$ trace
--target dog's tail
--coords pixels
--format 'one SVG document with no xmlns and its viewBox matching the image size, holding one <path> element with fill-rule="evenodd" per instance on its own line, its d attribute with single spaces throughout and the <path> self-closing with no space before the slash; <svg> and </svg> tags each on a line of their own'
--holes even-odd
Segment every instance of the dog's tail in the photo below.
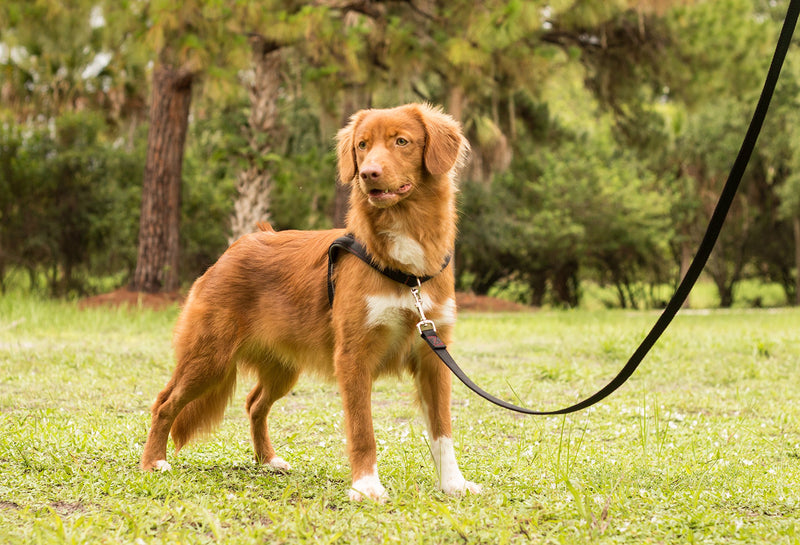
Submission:
<svg viewBox="0 0 800 545">
<path fill-rule="evenodd" d="M 193 400 L 184 407 L 173 422 L 170 432 L 175 445 L 176 453 L 185 445 L 198 436 L 206 435 L 212 432 L 222 420 L 226 408 L 234 394 L 236 383 L 236 368 L 234 364 L 223 379 L 198 398 Z"/>
<path fill-rule="evenodd" d="M 274 229 L 269 222 L 257 222 L 256 225 L 259 230 L 265 232 L 271 233 L 275 233 Z"/>
</svg>

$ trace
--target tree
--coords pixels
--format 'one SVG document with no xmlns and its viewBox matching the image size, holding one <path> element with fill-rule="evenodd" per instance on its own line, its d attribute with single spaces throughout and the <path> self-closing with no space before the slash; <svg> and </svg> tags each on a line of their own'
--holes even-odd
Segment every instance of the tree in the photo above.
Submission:
<svg viewBox="0 0 800 545">
<path fill-rule="evenodd" d="M 309 20 L 314 18 L 311 12 L 303 10 L 304 2 L 284 2 L 261 3 L 258 16 L 251 17 L 242 25 L 247 34 L 250 48 L 250 68 L 243 72 L 242 82 L 248 93 L 249 109 L 246 121 L 240 130 L 245 142 L 238 152 L 242 162 L 237 177 L 237 195 L 231 220 L 230 242 L 254 230 L 259 222 L 270 222 L 272 213 L 272 193 L 275 181 L 285 149 L 287 134 L 281 115 L 282 103 L 290 100 L 282 90 L 286 85 L 288 69 L 287 59 L 307 35 Z"/>
<path fill-rule="evenodd" d="M 795 305 L 800 305 L 800 152 L 795 145 L 800 139 L 797 97 L 796 93 L 793 101 L 785 103 L 789 107 L 785 117 L 780 118 L 780 122 L 786 122 L 783 144 L 795 143 L 784 148 L 785 155 L 782 163 L 772 164 L 771 172 L 783 174 L 783 182 L 778 188 L 778 196 L 780 200 L 780 218 L 790 223 L 793 242 L 794 252 L 788 252 L 789 258 L 793 261 L 794 277 L 790 277 L 790 270 L 787 266 L 780 275 L 787 297 L 787 301 Z M 787 254 L 785 246 L 781 248 L 783 257 Z M 798 90 L 795 84 L 793 89 Z"/>
<path fill-rule="evenodd" d="M 188 125 L 193 80 L 197 77 L 191 70 L 162 63 L 154 70 L 147 153 L 143 180 L 137 265 L 129 289 L 133 291 L 156 292 L 163 291 L 170 292 L 179 288 L 180 230 L 180 216 L 183 152 Z"/>
<path fill-rule="evenodd" d="M 137 54 L 141 49 L 125 42 L 125 30 L 112 25 L 103 15 L 102 4 L 91 0 L 73 0 L 69 2 L 9 0 L 0 7 L 0 48 L 8 54 L 0 56 L 0 92 L 2 96 L 2 109 L 10 112 L 15 120 L 45 123 L 65 112 L 101 110 L 109 122 L 108 130 L 120 129 L 130 124 L 132 130 L 142 115 L 147 90 L 143 78 L 147 60 Z"/>
<path fill-rule="evenodd" d="M 239 171 L 237 182 L 237 196 L 231 221 L 231 233 L 228 239 L 231 243 L 243 235 L 253 231 L 258 222 L 268 222 L 270 218 L 270 194 L 273 184 L 273 174 L 267 165 L 276 159 L 282 136 L 282 129 L 278 113 L 279 91 L 282 75 L 282 48 L 279 44 L 266 40 L 263 36 L 254 35 L 250 38 L 252 65 L 246 84 L 250 99 L 250 110 L 246 125 L 242 128 L 247 144 L 245 151 L 245 163 Z"/>
<path fill-rule="evenodd" d="M 143 292 L 174 291 L 179 287 L 180 211 L 183 156 L 189 117 L 193 86 L 201 68 L 202 38 L 192 30 L 208 26 L 199 2 L 172 3 L 154 2 L 149 5 L 149 16 L 154 20 L 150 33 L 158 50 L 158 60 L 153 70 L 147 151 L 142 190 L 142 196 L 137 264 L 129 289 Z"/>
<path fill-rule="evenodd" d="M 671 162 L 676 165 L 680 176 L 690 179 L 689 197 L 701 204 L 686 218 L 684 243 L 695 249 L 703 233 L 742 140 L 768 66 L 770 49 L 774 46 L 775 26 L 757 4 L 744 0 L 728 0 L 715 3 L 699 3 L 695 6 L 675 8 L 669 15 L 667 22 L 675 35 L 686 36 L 684 40 L 676 41 L 666 65 L 664 84 L 669 90 L 668 100 L 678 112 L 681 122 L 675 136 Z M 764 159 L 770 153 L 763 143 L 770 138 L 766 131 L 751 161 L 706 270 L 717 287 L 721 306 L 728 307 L 734 303 L 736 284 L 748 274 L 755 274 L 752 269 L 758 253 L 766 256 L 772 240 L 780 239 L 774 182 Z M 682 66 L 688 63 L 697 68 L 689 72 Z M 774 100 L 774 109 L 781 101 Z"/>
</svg>

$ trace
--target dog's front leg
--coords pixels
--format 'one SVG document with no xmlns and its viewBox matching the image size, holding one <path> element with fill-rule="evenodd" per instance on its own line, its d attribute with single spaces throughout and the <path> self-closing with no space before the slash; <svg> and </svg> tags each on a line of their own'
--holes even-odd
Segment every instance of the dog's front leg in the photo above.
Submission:
<svg viewBox="0 0 800 545">
<path fill-rule="evenodd" d="M 460 495 L 467 493 L 479 494 L 483 490 L 481 486 L 464 478 L 457 463 L 452 437 L 450 404 L 451 400 L 451 377 L 449 369 L 441 363 L 433 352 L 425 345 L 420 344 L 418 354 L 419 366 L 415 371 L 415 382 L 420 403 L 427 425 L 430 443 L 430 448 L 437 474 L 437 487 L 449 495 Z M 441 335 L 449 339 L 448 331 L 442 331 Z"/>
<path fill-rule="evenodd" d="M 371 358 L 369 354 L 354 353 L 343 348 L 338 350 L 335 359 L 336 374 L 344 409 L 345 429 L 351 468 L 352 486 L 348 494 L 352 501 L 360 501 L 367 498 L 383 503 L 388 496 L 380 481 L 377 470 L 377 457 L 371 410 L 372 368 L 369 364 Z"/>
</svg>

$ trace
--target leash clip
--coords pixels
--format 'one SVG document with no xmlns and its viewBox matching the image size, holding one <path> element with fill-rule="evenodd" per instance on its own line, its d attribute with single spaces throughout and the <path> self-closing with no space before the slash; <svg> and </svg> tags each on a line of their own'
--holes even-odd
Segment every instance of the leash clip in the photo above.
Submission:
<svg viewBox="0 0 800 545">
<path fill-rule="evenodd" d="M 414 304 L 422 320 L 416 324 L 418 330 L 421 336 L 424 331 L 432 331 L 436 332 L 436 328 L 434 322 L 426 318 L 423 309 L 423 305 L 420 293 L 421 282 L 419 278 L 417 278 L 417 286 L 411 287 L 411 292 L 414 298 Z"/>
</svg>

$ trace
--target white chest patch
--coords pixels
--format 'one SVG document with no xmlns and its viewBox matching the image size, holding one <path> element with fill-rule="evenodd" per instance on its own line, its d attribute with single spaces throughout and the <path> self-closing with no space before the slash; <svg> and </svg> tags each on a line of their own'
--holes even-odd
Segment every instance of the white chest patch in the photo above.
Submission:
<svg viewBox="0 0 800 545">
<path fill-rule="evenodd" d="M 399 323 L 409 311 L 416 315 L 417 311 L 410 291 L 401 295 L 372 295 L 366 297 L 367 312 L 365 326 L 374 327 L 380 325 L 392 326 Z M 454 299 L 449 299 L 442 305 L 435 305 L 428 294 L 421 293 L 422 305 L 427 317 L 433 319 L 437 325 L 453 325 L 455 321 L 456 306 Z"/>
<path fill-rule="evenodd" d="M 417 312 L 410 292 L 399 296 L 394 294 L 388 295 L 371 295 L 366 297 L 367 309 L 366 324 L 369 328 L 380 325 L 394 325 L 400 322 L 407 311 Z M 428 312 L 433 306 L 431 299 L 425 294 L 421 294 L 423 305 L 423 311 Z"/>
<path fill-rule="evenodd" d="M 418 273 L 425 270 L 425 253 L 421 245 L 416 241 L 406 235 L 395 233 L 388 233 L 391 240 L 389 251 L 390 256 L 394 259 L 410 268 L 412 272 Z"/>
</svg>

